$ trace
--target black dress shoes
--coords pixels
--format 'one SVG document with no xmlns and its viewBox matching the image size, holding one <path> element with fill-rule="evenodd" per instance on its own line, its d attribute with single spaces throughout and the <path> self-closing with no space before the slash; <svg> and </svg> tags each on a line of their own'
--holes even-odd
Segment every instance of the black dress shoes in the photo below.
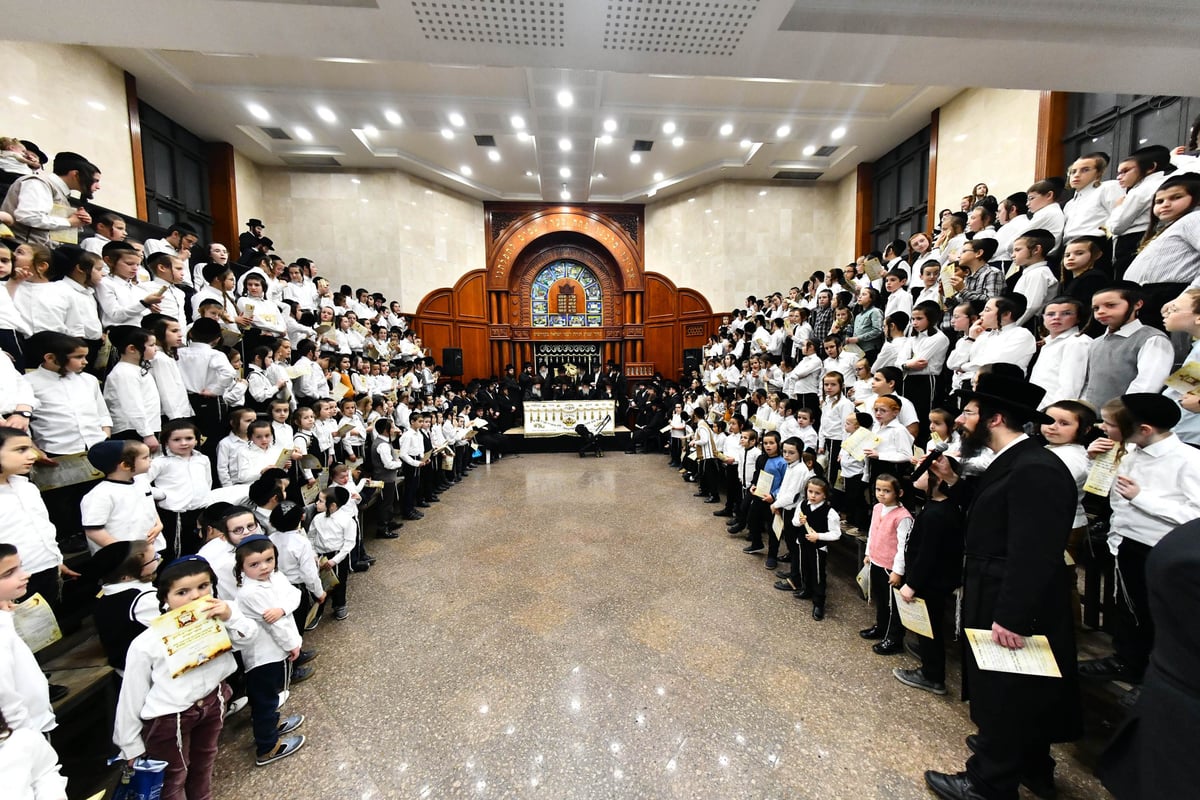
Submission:
<svg viewBox="0 0 1200 800">
<path fill-rule="evenodd" d="M 887 656 L 899 654 L 904 652 L 903 640 L 884 639 L 872 646 L 872 651 L 878 655 Z"/>
<path fill-rule="evenodd" d="M 877 625 L 874 625 L 869 628 L 860 630 L 859 634 L 861 638 L 871 640 L 882 639 L 886 632 L 884 629 Z"/>
<path fill-rule="evenodd" d="M 713 512 L 713 516 L 724 517 L 733 517 L 733 512 L 728 509 L 722 509 Z"/>
<path fill-rule="evenodd" d="M 951 774 L 932 771 L 926 771 L 924 775 L 927 786 L 933 793 L 943 800 L 984 800 L 984 796 L 976 792 L 969 778 L 965 772 Z"/>
<path fill-rule="evenodd" d="M 1020 781 L 1033 795 L 1041 800 L 1054 800 L 1057 796 L 1057 789 L 1054 782 L 1053 765 L 1048 774 L 1037 776 L 1022 775 Z M 978 734 L 971 734 L 966 737 L 966 745 L 972 753 L 978 753 L 980 742 Z"/>
<path fill-rule="evenodd" d="M 695 497 L 707 497 L 708 493 L 704 491 L 699 491 L 695 493 L 692 495 Z"/>
<path fill-rule="evenodd" d="M 708 497 L 704 502 L 707 504 L 716 504 L 721 502 L 720 497 Z"/>
<path fill-rule="evenodd" d="M 816 621 L 820 621 L 824 619 L 825 614 L 824 605 L 814 605 L 812 611 L 812 618 Z"/>
<path fill-rule="evenodd" d="M 395 539 L 399 538 L 399 533 L 395 532 L 395 530 L 390 530 L 386 531 L 381 531 L 376 534 L 376 538 L 383 539 Z"/>
<path fill-rule="evenodd" d="M 739 535 L 745 528 L 745 524 L 738 523 L 727 527 L 728 535 L 734 536 Z"/>
<path fill-rule="evenodd" d="M 1116 655 L 1103 658 L 1080 661 L 1078 665 L 1078 675 L 1082 678 L 1102 680 L 1116 680 L 1134 683 L 1140 683 L 1143 677 Z"/>
</svg>

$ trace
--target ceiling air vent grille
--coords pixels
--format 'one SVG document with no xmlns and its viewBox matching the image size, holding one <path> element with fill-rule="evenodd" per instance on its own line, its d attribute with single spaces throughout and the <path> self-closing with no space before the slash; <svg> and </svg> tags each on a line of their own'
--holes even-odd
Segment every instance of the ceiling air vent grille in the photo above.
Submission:
<svg viewBox="0 0 1200 800">
<path fill-rule="evenodd" d="M 817 181 L 824 173 L 789 170 L 785 170 L 776 173 L 773 177 L 774 180 L 801 181 Z"/>
<path fill-rule="evenodd" d="M 501 0 L 458 2 L 447 0 L 412 0 L 412 7 L 421 30 L 427 40 L 482 44 L 553 47 L 565 47 L 565 29 L 564 2 L 560 0 Z"/>
<path fill-rule="evenodd" d="M 710 0 L 614 0 L 608 4 L 602 46 L 609 51 L 714 56 L 732 56 L 759 8 L 760 0 L 743 0 L 739 2 L 714 2 Z"/>
<path fill-rule="evenodd" d="M 266 135 L 275 140 L 288 141 L 293 138 L 281 128 L 275 127 L 260 126 L 260 128 Z"/>
<path fill-rule="evenodd" d="M 652 150 L 654 142 L 649 140 L 635 140 L 632 149 L 635 152 L 648 152 Z"/>
<path fill-rule="evenodd" d="M 827 145 L 819 148 L 814 155 L 817 157 L 826 158 L 830 157 L 838 150 L 838 146 Z"/>
<path fill-rule="evenodd" d="M 495 147 L 497 143 L 493 135 L 475 135 L 474 138 L 476 145 L 482 147 Z"/>
<path fill-rule="evenodd" d="M 289 166 L 302 167 L 338 167 L 342 165 L 333 156 L 310 156 L 288 155 L 281 155 L 280 157 L 283 162 Z"/>
</svg>

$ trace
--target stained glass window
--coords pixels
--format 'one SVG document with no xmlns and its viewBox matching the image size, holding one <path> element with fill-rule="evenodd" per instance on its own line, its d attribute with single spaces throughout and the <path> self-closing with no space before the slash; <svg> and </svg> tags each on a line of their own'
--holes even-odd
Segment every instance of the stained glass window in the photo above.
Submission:
<svg viewBox="0 0 1200 800">
<path fill-rule="evenodd" d="M 576 327 L 603 327 L 602 302 L 602 288 L 594 273 L 587 267 L 575 261 L 563 260 L 551 264 L 542 269 L 534 279 L 531 290 L 531 321 L 533 327 L 549 328 Z"/>
</svg>

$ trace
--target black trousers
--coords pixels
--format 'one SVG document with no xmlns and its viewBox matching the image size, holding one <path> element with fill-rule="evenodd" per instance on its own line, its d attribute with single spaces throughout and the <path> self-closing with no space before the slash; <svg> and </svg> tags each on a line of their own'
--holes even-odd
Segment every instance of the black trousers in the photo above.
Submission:
<svg viewBox="0 0 1200 800">
<path fill-rule="evenodd" d="M 742 489 L 736 465 L 731 465 L 725 464 L 723 467 L 726 495 L 726 499 L 724 510 L 735 513 L 740 505 L 742 494 Z"/>
<path fill-rule="evenodd" d="M 161 535 L 165 536 L 167 557 L 164 564 L 177 557 L 196 554 L 204 543 L 199 530 L 198 521 L 202 509 L 178 512 L 157 507 L 158 515 L 164 527 Z"/>
<path fill-rule="evenodd" d="M 899 641 L 903 639 L 905 630 L 901 624 L 898 609 L 894 606 L 892 590 L 888 578 L 888 570 L 873 563 L 870 566 L 870 585 L 872 600 L 876 609 L 876 625 L 882 630 L 886 631 L 886 640 L 891 641 Z"/>
<path fill-rule="evenodd" d="M 722 474 L 721 470 L 722 466 L 718 460 L 709 458 L 698 461 L 698 478 L 700 489 L 706 493 L 708 497 L 719 498 L 719 488 Z"/>
<path fill-rule="evenodd" d="M 774 533 L 773 527 L 775 519 L 774 511 L 768 507 L 767 514 L 767 525 L 768 557 L 777 558 L 780 551 L 781 545 L 786 545 L 786 552 L 794 556 L 797 552 L 794 545 L 796 530 L 790 521 L 795 509 L 783 509 L 779 512 L 783 520 L 783 529 L 778 537 Z M 792 563 L 797 560 L 793 556 Z"/>
<path fill-rule="evenodd" d="M 0 349 L 12 357 L 16 370 L 23 375 L 27 366 L 25 362 L 24 347 L 25 337 L 19 332 L 13 329 L 0 329 Z M 33 367 L 40 366 L 34 363 Z"/>
<path fill-rule="evenodd" d="M 976 750 L 966 761 L 966 771 L 977 791 L 990 800 L 1016 800 L 1021 779 L 1025 776 L 1052 775 L 1055 764 L 1049 753 L 1050 743 L 1029 732 L 1019 738 L 1001 737 L 990 734 L 982 727 L 979 731 Z"/>
<path fill-rule="evenodd" d="M 929 434 L 929 421 L 928 417 L 936 392 L 937 377 L 933 375 L 918 375 L 907 375 L 902 381 L 902 396 L 913 403 L 918 417 L 919 430 L 916 439 L 916 444 L 923 447 L 928 440 Z"/>
<path fill-rule="evenodd" d="M 278 709 L 280 693 L 283 689 L 286 678 L 286 662 L 281 661 L 260 665 L 245 672 L 246 692 L 250 707 L 253 735 L 257 755 L 261 756 L 271 752 L 278 742 L 277 732 L 280 716 Z"/>
<path fill-rule="evenodd" d="M 332 601 L 335 610 L 342 607 L 346 606 L 346 598 L 348 577 L 350 573 L 349 566 L 350 557 L 348 556 L 339 563 L 335 565 L 333 569 L 339 581 L 338 585 L 332 589 L 327 598 L 327 602 Z M 337 552 L 330 552 L 322 554 L 327 558 L 332 558 Z"/>
<path fill-rule="evenodd" d="M 826 565 L 828 553 L 825 541 L 810 542 L 804 537 L 802 528 L 798 533 L 798 558 L 792 558 L 792 584 L 811 593 L 814 606 L 825 606 L 827 590 Z"/>
<path fill-rule="evenodd" d="M 1149 612 L 1146 573 L 1146 562 L 1152 550 L 1150 546 L 1125 538 L 1119 545 L 1117 556 L 1119 579 L 1116 584 L 1117 595 L 1114 618 L 1111 629 L 1115 654 L 1137 674 L 1141 675 L 1147 666 L 1154 639 L 1154 624 Z"/>
<path fill-rule="evenodd" d="M 840 473 L 840 467 L 839 458 L 842 441 L 841 439 L 824 438 L 822 446 L 829 461 L 829 465 L 826 471 L 826 479 L 831 487 L 835 484 Z"/>
<path fill-rule="evenodd" d="M 401 506 L 402 513 L 407 515 L 415 511 L 417 499 L 420 468 L 418 467 L 405 464 L 402 470 L 404 479 Z"/>
<path fill-rule="evenodd" d="M 939 683 L 945 683 L 946 665 L 944 620 L 947 602 L 951 600 L 952 594 L 934 593 L 923 598 L 930 618 L 932 631 L 934 635 L 932 639 L 921 636 L 917 636 L 917 645 L 922 663 L 921 669 L 924 676 L 929 680 Z"/>
<path fill-rule="evenodd" d="M 1145 233 L 1129 233 L 1116 237 L 1113 248 L 1112 271 L 1112 276 L 1117 279 L 1122 279 L 1126 270 L 1136 256 L 1138 248 Z"/>
<path fill-rule="evenodd" d="M 762 547 L 764 530 L 771 523 L 772 513 L 767 503 L 751 495 L 750 503 L 747 517 L 751 544 L 756 547 Z M 775 535 L 767 530 L 767 535 L 773 540 Z M 777 551 L 777 543 L 775 546 Z"/>
</svg>

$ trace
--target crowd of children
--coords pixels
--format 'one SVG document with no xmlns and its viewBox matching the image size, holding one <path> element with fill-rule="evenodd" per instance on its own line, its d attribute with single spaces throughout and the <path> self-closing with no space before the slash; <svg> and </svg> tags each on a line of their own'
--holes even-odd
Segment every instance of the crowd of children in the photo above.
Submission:
<svg viewBox="0 0 1200 800">
<path fill-rule="evenodd" d="M 311 676 L 316 650 L 302 640 L 323 618 L 348 619 L 350 576 L 375 564 L 364 539 L 392 539 L 473 469 L 476 405 L 494 414 L 482 384 L 445 384 L 397 305 L 363 290 L 334 292 L 306 258 L 289 266 L 261 252 L 230 264 L 221 245 L 208 247 L 209 263 L 189 264 L 184 225 L 170 230 L 176 249 L 129 241 L 111 218 L 98 248 L 5 241 L 0 246 L 0 327 L 3 426 L 0 433 L 0 738 L 0 764 L 18 763 L 39 798 L 63 796 L 56 755 L 42 737 L 57 726 L 52 706 L 67 690 L 49 683 L 13 626 L 13 607 L 40 594 L 68 632 L 91 619 L 107 659 L 122 679 L 112 739 L 122 760 L 165 760 L 163 798 L 206 798 L 224 717 L 249 707 L 256 765 L 268 765 L 299 750 L 304 714 L 280 715 L 294 685 Z M 151 621 L 189 604 L 194 617 L 218 621 L 233 648 L 179 673 Z"/>
</svg>

